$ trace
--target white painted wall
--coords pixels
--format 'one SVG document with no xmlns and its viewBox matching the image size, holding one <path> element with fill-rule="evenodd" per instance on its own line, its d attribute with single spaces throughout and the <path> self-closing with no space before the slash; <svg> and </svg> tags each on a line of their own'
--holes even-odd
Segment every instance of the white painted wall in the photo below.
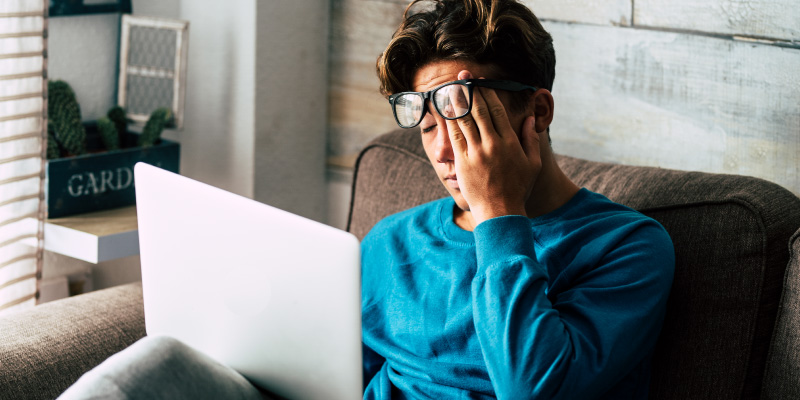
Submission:
<svg viewBox="0 0 800 400">
<path fill-rule="evenodd" d="M 328 68 L 329 0 L 272 0 L 258 2 L 256 9 L 256 88 L 254 196 L 257 200 L 291 212 L 324 222 L 326 218 L 325 162 L 328 115 Z"/>
<path fill-rule="evenodd" d="M 328 166 L 326 186 L 327 188 L 327 224 L 340 229 L 345 230 L 348 222 L 350 201 L 352 191 L 353 169 L 333 166 Z"/>
<path fill-rule="evenodd" d="M 176 135 L 181 145 L 181 174 L 247 197 L 253 197 L 254 158 L 255 78 L 255 0 L 238 0 L 234 3 L 211 0 L 174 1 L 179 4 L 178 19 L 189 21 L 189 48 L 185 119 L 184 129 Z M 140 14 L 134 1 L 134 14 Z"/>
<path fill-rule="evenodd" d="M 181 0 L 132 0 L 132 10 L 134 15 L 149 16 L 155 16 L 178 19 L 180 15 L 181 5 Z"/>
<path fill-rule="evenodd" d="M 48 79 L 53 80 L 63 80 L 69 83 L 75 92 L 82 111 L 82 117 L 84 121 L 94 120 L 106 114 L 107 110 L 116 104 L 116 91 L 120 14 L 97 14 L 81 16 L 53 17 L 48 20 Z"/>
</svg>

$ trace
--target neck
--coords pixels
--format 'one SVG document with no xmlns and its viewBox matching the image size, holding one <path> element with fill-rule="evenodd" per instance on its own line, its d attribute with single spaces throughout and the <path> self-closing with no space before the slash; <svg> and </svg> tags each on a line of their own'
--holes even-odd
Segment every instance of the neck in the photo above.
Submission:
<svg viewBox="0 0 800 400">
<path fill-rule="evenodd" d="M 563 172 L 556 161 L 554 155 L 548 146 L 547 150 L 543 151 L 542 158 L 543 166 L 539 176 L 534 186 L 526 204 L 526 213 L 529 218 L 534 218 L 548 213 L 554 211 L 566 203 L 581 189 L 569 179 Z"/>
</svg>

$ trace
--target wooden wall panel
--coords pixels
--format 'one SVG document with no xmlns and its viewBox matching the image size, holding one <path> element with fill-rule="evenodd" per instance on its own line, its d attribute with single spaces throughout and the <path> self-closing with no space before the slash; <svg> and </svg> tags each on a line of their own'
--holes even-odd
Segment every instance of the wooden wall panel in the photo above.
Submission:
<svg viewBox="0 0 800 400">
<path fill-rule="evenodd" d="M 683 29 L 719 34 L 769 38 L 791 41 L 800 41 L 800 3 L 796 0 L 755 1 L 751 0 L 718 0 L 708 1 L 686 0 L 635 0 L 634 21 L 636 26 Z"/>
<path fill-rule="evenodd" d="M 632 0 L 521 0 L 521 2 L 530 8 L 538 18 L 543 19 L 605 25 L 613 25 L 630 26 L 632 19 Z"/>
<path fill-rule="evenodd" d="M 375 69 L 376 60 L 389 42 L 394 31 L 399 24 L 407 2 L 396 1 L 359 0 L 332 0 L 332 15 L 329 97 L 329 129 L 328 154 L 336 159 L 351 158 L 373 137 L 396 128 L 388 102 L 378 91 L 379 83 Z"/>
<path fill-rule="evenodd" d="M 800 195 L 800 50 L 688 34 L 549 22 L 544 25 L 554 37 L 558 61 L 554 92 L 556 113 L 551 134 L 556 152 L 596 160 L 679 169 L 752 175 L 776 182 Z"/>
</svg>

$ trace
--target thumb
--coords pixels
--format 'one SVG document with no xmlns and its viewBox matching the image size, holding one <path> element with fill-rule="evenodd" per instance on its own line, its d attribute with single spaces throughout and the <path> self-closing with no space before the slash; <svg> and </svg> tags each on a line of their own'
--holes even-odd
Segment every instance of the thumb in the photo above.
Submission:
<svg viewBox="0 0 800 400">
<path fill-rule="evenodd" d="M 523 124 L 520 140 L 522 147 L 528 159 L 535 157 L 540 157 L 540 146 L 541 136 L 535 129 L 535 116 L 528 116 Z"/>
</svg>

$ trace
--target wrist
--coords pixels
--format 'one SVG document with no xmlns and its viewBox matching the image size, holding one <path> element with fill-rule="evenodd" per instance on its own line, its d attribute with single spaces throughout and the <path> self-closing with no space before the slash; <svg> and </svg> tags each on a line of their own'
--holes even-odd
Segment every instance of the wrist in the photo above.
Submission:
<svg viewBox="0 0 800 400">
<path fill-rule="evenodd" d="M 494 265 L 503 265 L 510 259 L 517 255 L 525 256 L 535 260 L 533 232 L 530 221 L 527 217 L 513 216 L 507 216 L 491 219 L 476 227 L 473 232 L 475 238 L 478 266 L 478 275 L 488 267 Z"/>
<path fill-rule="evenodd" d="M 496 206 L 471 208 L 471 212 L 476 226 L 482 222 L 494 218 L 514 215 L 528 217 L 524 206 L 515 207 L 504 205 L 494 205 Z"/>
</svg>

